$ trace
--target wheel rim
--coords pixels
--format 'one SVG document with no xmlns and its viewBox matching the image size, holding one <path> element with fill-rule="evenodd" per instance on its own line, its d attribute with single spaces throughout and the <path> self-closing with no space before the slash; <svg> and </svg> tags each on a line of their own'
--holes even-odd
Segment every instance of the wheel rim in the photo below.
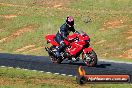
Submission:
<svg viewBox="0 0 132 88">
<path fill-rule="evenodd" d="M 54 63 L 58 62 L 57 61 L 55 57 L 51 56 L 50 57 L 51 61 Z"/>
<path fill-rule="evenodd" d="M 86 65 L 90 65 L 91 66 L 95 64 L 95 60 L 94 62 L 95 58 L 95 56 L 91 53 L 88 53 L 84 54 L 84 61 Z"/>
<path fill-rule="evenodd" d="M 57 59 L 53 56 L 51 54 L 50 59 L 53 63 L 56 63 L 57 61 Z M 55 46 L 51 46 L 50 49 L 51 50 L 53 51 L 55 48 Z"/>
</svg>

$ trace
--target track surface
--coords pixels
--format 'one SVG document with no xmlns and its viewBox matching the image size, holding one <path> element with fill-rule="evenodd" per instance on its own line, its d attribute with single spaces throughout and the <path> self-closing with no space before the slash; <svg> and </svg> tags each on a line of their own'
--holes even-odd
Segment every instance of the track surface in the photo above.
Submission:
<svg viewBox="0 0 132 88">
<path fill-rule="evenodd" d="M 4 66 L 15 67 L 23 68 L 33 70 L 43 71 L 45 72 L 58 73 L 62 74 L 71 75 L 75 76 L 76 74 L 76 73 L 78 66 L 82 65 L 83 66 L 87 73 L 88 74 L 129 74 L 131 77 L 132 73 L 132 64 L 119 63 L 107 62 L 103 61 L 99 61 L 97 66 L 95 67 L 88 67 L 81 61 L 76 63 L 70 64 L 68 62 L 64 61 L 63 60 L 62 64 L 54 64 L 50 61 L 48 57 L 44 56 L 36 56 L 28 55 L 12 54 L 4 53 L 0 53 L 0 66 Z M 131 81 L 132 83 L 132 80 Z"/>
</svg>

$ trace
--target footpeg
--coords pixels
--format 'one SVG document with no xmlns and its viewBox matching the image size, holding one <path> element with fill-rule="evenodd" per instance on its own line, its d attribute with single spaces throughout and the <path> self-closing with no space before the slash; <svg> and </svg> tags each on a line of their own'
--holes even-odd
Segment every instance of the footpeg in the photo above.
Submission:
<svg viewBox="0 0 132 88">
<path fill-rule="evenodd" d="M 48 51 L 50 49 L 47 47 L 45 47 L 45 50 Z"/>
</svg>

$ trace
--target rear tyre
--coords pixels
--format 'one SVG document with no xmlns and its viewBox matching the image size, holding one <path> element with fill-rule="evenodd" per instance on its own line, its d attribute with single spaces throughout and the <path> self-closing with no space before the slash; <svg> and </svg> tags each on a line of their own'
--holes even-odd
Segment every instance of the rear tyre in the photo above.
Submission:
<svg viewBox="0 0 132 88">
<path fill-rule="evenodd" d="M 93 67 L 97 65 L 97 55 L 96 54 L 93 50 L 85 54 L 83 52 L 82 57 L 82 58 L 85 64 L 90 67 Z"/>
<path fill-rule="evenodd" d="M 54 63 L 55 63 L 62 64 L 60 63 L 64 60 L 63 59 L 59 58 L 58 59 L 52 56 L 50 56 L 51 61 Z"/>
<path fill-rule="evenodd" d="M 58 58 L 57 61 L 58 64 L 62 64 L 60 63 L 64 60 L 62 58 Z"/>
<path fill-rule="evenodd" d="M 49 55 L 50 58 L 53 63 L 57 63 L 59 64 L 64 60 L 60 57 L 61 58 L 56 58 L 55 55 L 56 50 L 55 52 L 56 48 L 55 46 L 51 46 L 50 49 L 52 51 L 53 55 Z"/>
</svg>

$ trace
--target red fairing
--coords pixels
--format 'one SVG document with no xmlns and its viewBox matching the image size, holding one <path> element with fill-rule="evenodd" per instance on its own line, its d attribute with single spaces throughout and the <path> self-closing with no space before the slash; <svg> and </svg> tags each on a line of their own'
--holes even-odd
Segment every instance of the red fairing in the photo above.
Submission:
<svg viewBox="0 0 132 88">
<path fill-rule="evenodd" d="M 55 41 L 54 42 L 55 35 L 51 35 L 49 34 L 44 38 L 47 38 L 45 39 L 53 45 L 56 46 L 60 45 Z"/>
<path fill-rule="evenodd" d="M 87 53 L 93 50 L 93 49 L 89 47 L 90 48 L 86 48 L 82 50 L 84 51 L 82 52 Z"/>
<path fill-rule="evenodd" d="M 84 47 L 87 43 L 89 46 L 89 37 L 86 33 L 82 33 L 78 34 L 79 33 L 75 33 L 69 36 L 68 37 L 69 40 L 73 40 L 73 42 L 69 42 L 66 40 L 64 40 L 65 44 L 69 47 L 67 49 L 66 47 L 66 52 L 67 52 L 72 56 L 76 57 L 77 53 L 79 53 L 82 49 L 84 53 L 86 53 L 93 50 L 92 48 Z M 47 41 L 51 43 L 51 44 L 55 46 L 59 46 L 59 44 L 55 41 L 54 40 L 55 35 L 48 35 L 45 37 Z"/>
<path fill-rule="evenodd" d="M 71 46 L 72 47 L 66 50 L 66 51 L 70 53 L 72 56 L 76 56 L 76 55 L 83 47 L 84 46 L 80 43 L 74 43 L 74 42 L 70 44 Z"/>
<path fill-rule="evenodd" d="M 84 36 L 80 34 L 75 33 L 72 35 L 67 37 L 71 40 L 77 37 L 79 38 L 79 41 L 75 42 L 73 42 L 70 44 L 71 48 L 67 48 L 69 49 L 65 50 L 71 54 L 69 55 L 76 56 L 77 53 L 81 50 L 82 50 L 84 45 L 86 45 L 86 42 L 84 41 L 89 40 L 89 36 L 87 35 Z M 86 49 L 85 51 L 87 51 Z"/>
</svg>

